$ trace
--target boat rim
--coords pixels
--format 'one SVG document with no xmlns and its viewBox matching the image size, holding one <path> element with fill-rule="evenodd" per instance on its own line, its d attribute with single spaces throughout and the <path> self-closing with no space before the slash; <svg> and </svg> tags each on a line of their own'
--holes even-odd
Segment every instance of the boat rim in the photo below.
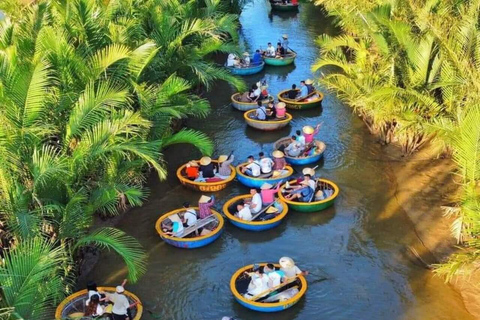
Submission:
<svg viewBox="0 0 480 320">
<path fill-rule="evenodd" d="M 310 202 L 304 202 L 294 201 L 288 200 L 283 196 L 282 191 L 285 187 L 285 184 L 282 185 L 279 190 L 278 193 L 280 199 L 288 204 L 296 205 L 301 206 L 309 206 L 321 204 L 328 202 L 335 199 L 338 195 L 340 190 L 338 186 L 333 182 L 330 180 L 320 178 L 319 180 L 328 184 L 332 186 L 334 190 L 334 192 L 329 198 L 318 201 Z M 296 180 L 291 180 L 293 181 L 289 181 L 290 184 L 296 184 Z"/>
<path fill-rule="evenodd" d="M 265 63 L 263 60 L 260 64 L 256 65 L 251 65 L 247 67 L 235 68 L 237 67 L 228 67 L 225 62 L 225 67 L 229 69 L 237 69 L 239 70 L 252 69 L 260 67 L 263 65 L 265 65 Z"/>
<path fill-rule="evenodd" d="M 286 59 L 285 58 L 291 59 L 292 58 L 296 58 L 297 54 L 298 53 L 292 52 L 290 53 L 288 53 L 282 58 Z M 268 56 L 270 57 L 264 57 L 264 60 L 268 59 L 273 60 L 280 60 L 282 59 L 277 59 L 279 58 Z"/>
<path fill-rule="evenodd" d="M 289 104 L 304 105 L 309 104 L 316 103 L 323 100 L 324 96 L 320 91 L 316 90 L 315 91 L 318 95 L 319 93 L 319 97 L 318 99 L 314 101 L 304 102 L 297 102 L 297 101 L 282 97 L 282 94 L 284 94 L 291 90 L 292 89 L 287 89 L 278 93 L 277 96 L 278 100 L 286 103 Z"/>
<path fill-rule="evenodd" d="M 307 281 L 303 275 L 298 275 L 297 277 L 301 282 L 301 287 L 299 293 L 293 297 L 287 300 L 282 302 L 270 303 L 262 303 L 256 302 L 246 299 L 238 292 L 236 288 L 235 283 L 238 277 L 245 271 L 254 267 L 254 264 L 250 264 L 252 265 L 245 266 L 236 271 L 231 278 L 230 283 L 230 287 L 231 291 L 236 298 L 249 305 L 260 307 L 279 307 L 288 305 L 293 302 L 301 298 L 305 293 L 307 289 Z M 256 265 L 264 266 L 269 263 L 259 263 Z M 280 267 L 280 265 L 276 263 L 273 263 L 275 267 Z"/>
<path fill-rule="evenodd" d="M 321 153 L 306 157 L 302 158 L 292 157 L 284 153 L 284 157 L 290 159 L 295 159 L 302 160 L 307 159 L 318 156 L 324 152 L 326 148 L 326 144 L 323 141 L 315 139 L 315 144 L 318 146 L 319 143 L 323 144 L 325 147 Z M 274 147 L 277 151 L 278 149 L 277 144 L 284 140 L 290 139 L 290 137 L 284 137 L 279 139 L 275 142 L 274 143 Z"/>
<path fill-rule="evenodd" d="M 243 220 L 235 216 L 229 212 L 228 207 L 232 204 L 239 200 L 251 197 L 251 194 L 246 194 L 237 196 L 229 200 L 224 204 L 223 209 L 224 214 L 226 215 L 228 219 L 244 224 L 249 225 L 256 226 L 267 225 L 275 223 L 282 220 L 288 212 L 288 208 L 287 204 L 283 200 L 279 200 L 283 206 L 283 210 L 278 216 L 273 219 L 268 220 L 264 221 L 251 221 Z"/>
<path fill-rule="evenodd" d="M 231 101 L 237 104 L 250 105 L 257 105 L 257 102 L 242 102 L 235 99 L 234 97 L 242 94 L 239 92 L 235 92 L 231 97 Z M 267 100 L 273 101 L 275 101 L 274 100 L 273 96 L 269 95 L 269 99 Z M 266 100 L 265 98 L 264 100 Z"/>
<path fill-rule="evenodd" d="M 55 314 L 55 319 L 58 320 L 62 319 L 62 313 L 66 305 L 73 300 L 83 295 L 88 295 L 88 289 L 83 289 L 72 294 L 68 296 L 57 306 Z M 143 313 L 143 305 L 140 303 L 136 305 L 137 311 L 136 315 L 133 320 L 140 320 Z M 141 302 L 137 296 L 131 292 L 125 289 L 124 294 L 130 298 L 135 301 Z M 116 292 L 116 287 L 97 287 L 98 291 L 107 291 Z"/>
<path fill-rule="evenodd" d="M 286 119 L 282 120 L 272 121 L 264 120 L 260 120 L 252 119 L 248 117 L 248 113 L 250 113 L 256 111 L 256 109 L 251 109 L 253 110 L 249 110 L 244 113 L 244 117 L 246 121 L 261 123 L 275 124 L 288 123 L 293 119 L 292 115 L 288 113 L 286 113 Z"/>
<path fill-rule="evenodd" d="M 220 181 L 213 182 L 207 183 L 209 182 L 196 182 L 182 176 L 182 171 L 185 167 L 186 169 L 186 164 L 184 164 L 178 168 L 176 174 L 179 180 L 183 181 L 188 184 L 200 186 L 215 186 L 230 182 L 235 178 L 236 174 L 234 166 L 230 165 L 229 166 L 231 170 L 231 173 L 229 177 Z M 212 162 L 218 163 L 218 160 L 212 160 Z M 200 160 L 195 160 L 198 164 Z"/>
<path fill-rule="evenodd" d="M 250 179 L 253 180 L 258 180 L 267 181 L 271 180 L 284 179 L 290 177 L 293 173 L 293 168 L 290 166 L 285 166 L 285 170 L 289 171 L 289 174 L 282 178 L 283 177 L 275 178 L 261 178 L 251 177 L 242 173 L 240 170 L 240 166 L 241 167 L 248 164 L 248 162 L 244 162 L 236 166 L 236 168 L 237 174 Z"/>
<path fill-rule="evenodd" d="M 198 241 L 212 237 L 221 231 L 224 225 L 224 220 L 221 214 L 215 210 L 211 209 L 212 212 L 216 217 L 219 223 L 216 229 L 212 232 L 206 235 L 190 238 L 180 238 L 168 235 L 165 234 L 161 228 L 161 224 L 164 220 L 170 216 L 179 212 L 186 211 L 185 207 L 184 208 L 176 209 L 168 212 L 164 214 L 158 218 L 155 224 L 155 228 L 158 234 L 163 238 L 172 240 L 180 242 L 185 242 Z M 198 207 L 190 207 L 197 210 L 200 208 Z"/>
</svg>

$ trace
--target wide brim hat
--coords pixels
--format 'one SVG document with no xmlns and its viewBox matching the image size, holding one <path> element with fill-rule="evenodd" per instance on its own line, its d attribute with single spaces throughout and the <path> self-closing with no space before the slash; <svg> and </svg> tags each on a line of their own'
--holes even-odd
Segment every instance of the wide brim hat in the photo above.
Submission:
<svg viewBox="0 0 480 320">
<path fill-rule="evenodd" d="M 218 157 L 218 161 L 221 162 L 223 162 L 227 160 L 228 158 L 228 156 L 226 155 L 221 155 Z"/>
<path fill-rule="evenodd" d="M 311 168 L 307 167 L 302 170 L 303 175 L 310 174 L 308 175 L 314 176 L 315 174 L 315 170 Z"/>
<path fill-rule="evenodd" d="M 245 56 L 249 56 L 251 55 L 247 52 L 244 52 L 243 55 Z"/>
<path fill-rule="evenodd" d="M 313 134 L 314 132 L 314 128 L 310 126 L 304 126 L 302 129 L 303 132 L 307 134 Z"/>
<path fill-rule="evenodd" d="M 294 260 L 288 257 L 281 257 L 279 261 L 280 266 L 283 268 L 291 268 L 295 266 Z"/>
<path fill-rule="evenodd" d="M 123 293 L 125 290 L 123 286 L 117 286 L 116 288 L 116 292 L 119 293 Z"/>
<path fill-rule="evenodd" d="M 200 164 L 205 166 L 210 164 L 212 160 L 211 159 L 210 157 L 205 157 L 207 156 L 203 157 L 200 160 Z"/>
<path fill-rule="evenodd" d="M 282 158 L 284 157 L 284 153 L 282 151 L 278 150 L 274 150 L 272 153 L 273 157 L 276 158 Z"/>
<path fill-rule="evenodd" d="M 276 178 L 280 176 L 281 176 L 281 171 L 277 170 L 275 170 L 272 175 L 272 178 Z"/>
<path fill-rule="evenodd" d="M 288 39 L 288 34 L 284 34 L 283 33 L 282 38 Z"/>
<path fill-rule="evenodd" d="M 187 164 L 193 167 L 198 167 L 198 163 L 197 162 L 192 160 L 193 161 L 189 161 Z"/>
<path fill-rule="evenodd" d="M 204 195 L 202 195 L 198 202 L 201 203 L 206 203 L 210 201 L 211 199 L 212 198 Z"/>
<path fill-rule="evenodd" d="M 309 85 L 313 84 L 313 80 L 309 79 L 307 79 L 306 81 L 305 79 L 305 84 Z"/>
<path fill-rule="evenodd" d="M 271 189 L 273 186 L 270 184 L 266 182 L 267 183 L 263 183 L 260 189 L 265 190 Z"/>
<path fill-rule="evenodd" d="M 269 207 L 266 211 L 266 213 L 274 213 L 278 212 L 277 208 L 270 206 L 272 207 Z"/>
<path fill-rule="evenodd" d="M 279 102 L 278 104 L 277 102 L 276 108 L 279 109 L 284 109 L 286 108 L 286 104 L 283 102 Z"/>
</svg>

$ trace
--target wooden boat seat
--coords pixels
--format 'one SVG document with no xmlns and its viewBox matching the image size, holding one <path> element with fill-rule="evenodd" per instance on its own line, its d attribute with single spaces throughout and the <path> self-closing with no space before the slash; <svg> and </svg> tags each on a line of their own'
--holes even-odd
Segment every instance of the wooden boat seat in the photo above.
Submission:
<svg viewBox="0 0 480 320">
<path fill-rule="evenodd" d="M 192 226 L 185 228 L 181 234 L 177 236 L 176 234 L 176 237 L 180 238 L 184 238 L 192 233 L 205 226 L 212 222 L 217 221 L 216 216 L 215 218 L 214 214 L 203 219 L 198 219 L 196 224 Z"/>
</svg>

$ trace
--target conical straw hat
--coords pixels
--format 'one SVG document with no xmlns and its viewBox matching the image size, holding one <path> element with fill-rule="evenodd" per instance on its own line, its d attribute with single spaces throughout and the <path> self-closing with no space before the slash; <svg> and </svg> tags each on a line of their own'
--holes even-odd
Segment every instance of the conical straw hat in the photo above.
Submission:
<svg viewBox="0 0 480 320">
<path fill-rule="evenodd" d="M 188 164 L 193 167 L 198 167 L 198 163 L 196 161 L 192 160 L 193 161 L 189 161 Z"/>
<path fill-rule="evenodd" d="M 274 207 L 272 206 L 268 208 L 266 212 L 267 213 L 275 213 L 279 211 Z"/>
<path fill-rule="evenodd" d="M 211 163 L 211 158 L 206 156 L 204 158 L 203 156 L 200 160 L 200 164 L 205 166 Z"/>
<path fill-rule="evenodd" d="M 218 162 L 223 162 L 227 160 L 228 158 L 228 156 L 226 155 L 220 155 L 218 158 Z"/>
<path fill-rule="evenodd" d="M 277 102 L 276 108 L 280 109 L 284 109 L 286 108 L 286 104 L 283 102 L 279 102 L 278 104 Z"/>
<path fill-rule="evenodd" d="M 282 158 L 284 157 L 284 153 L 282 151 L 278 150 L 274 150 L 272 154 L 274 158 Z"/>
<path fill-rule="evenodd" d="M 272 188 L 273 187 L 272 185 L 268 183 L 264 183 L 261 187 L 262 190 L 267 190 Z"/>
<path fill-rule="evenodd" d="M 308 175 L 314 176 L 315 174 L 315 170 L 314 170 L 311 168 L 306 167 L 306 168 L 303 169 L 302 172 L 305 176 L 305 174 L 310 174 Z"/>
<path fill-rule="evenodd" d="M 288 39 L 288 35 L 287 34 L 283 34 L 282 37 L 283 38 Z"/>
<path fill-rule="evenodd" d="M 309 134 L 313 134 L 314 132 L 314 128 L 310 126 L 304 126 L 302 129 L 304 133 Z"/>
<path fill-rule="evenodd" d="M 247 52 L 244 52 L 243 55 L 245 56 L 249 56 L 251 55 Z"/>
<path fill-rule="evenodd" d="M 281 259 L 280 257 L 279 263 L 282 268 L 291 268 L 295 266 L 294 260 L 288 257 L 282 257 Z"/>
<path fill-rule="evenodd" d="M 206 203 L 210 201 L 211 199 L 212 198 L 204 195 L 203 194 L 199 200 L 199 203 Z"/>
<path fill-rule="evenodd" d="M 313 80 L 309 79 L 307 79 L 306 81 L 305 79 L 305 84 L 309 85 L 313 84 Z"/>
</svg>

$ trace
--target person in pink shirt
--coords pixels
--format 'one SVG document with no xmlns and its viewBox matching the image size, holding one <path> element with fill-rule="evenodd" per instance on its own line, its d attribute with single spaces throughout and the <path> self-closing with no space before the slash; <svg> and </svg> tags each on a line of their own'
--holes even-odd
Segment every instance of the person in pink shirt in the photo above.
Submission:
<svg viewBox="0 0 480 320">
<path fill-rule="evenodd" d="M 315 129 L 313 127 L 309 126 L 304 126 L 302 130 L 303 131 L 303 135 L 305 138 L 305 143 L 307 144 L 313 142 L 314 138 L 314 136 L 318 134 L 321 124 L 318 124 Z"/>
<path fill-rule="evenodd" d="M 203 219 L 211 215 L 212 214 L 211 209 L 215 202 L 215 200 L 214 196 L 210 197 L 204 195 L 203 194 L 199 200 L 199 219 Z"/>
<path fill-rule="evenodd" d="M 274 202 L 275 201 L 274 197 L 275 195 L 278 191 L 280 187 L 280 184 L 276 184 L 278 185 L 273 189 L 272 185 L 268 183 L 264 183 L 261 187 L 261 195 L 263 206 L 268 205 Z"/>
</svg>

